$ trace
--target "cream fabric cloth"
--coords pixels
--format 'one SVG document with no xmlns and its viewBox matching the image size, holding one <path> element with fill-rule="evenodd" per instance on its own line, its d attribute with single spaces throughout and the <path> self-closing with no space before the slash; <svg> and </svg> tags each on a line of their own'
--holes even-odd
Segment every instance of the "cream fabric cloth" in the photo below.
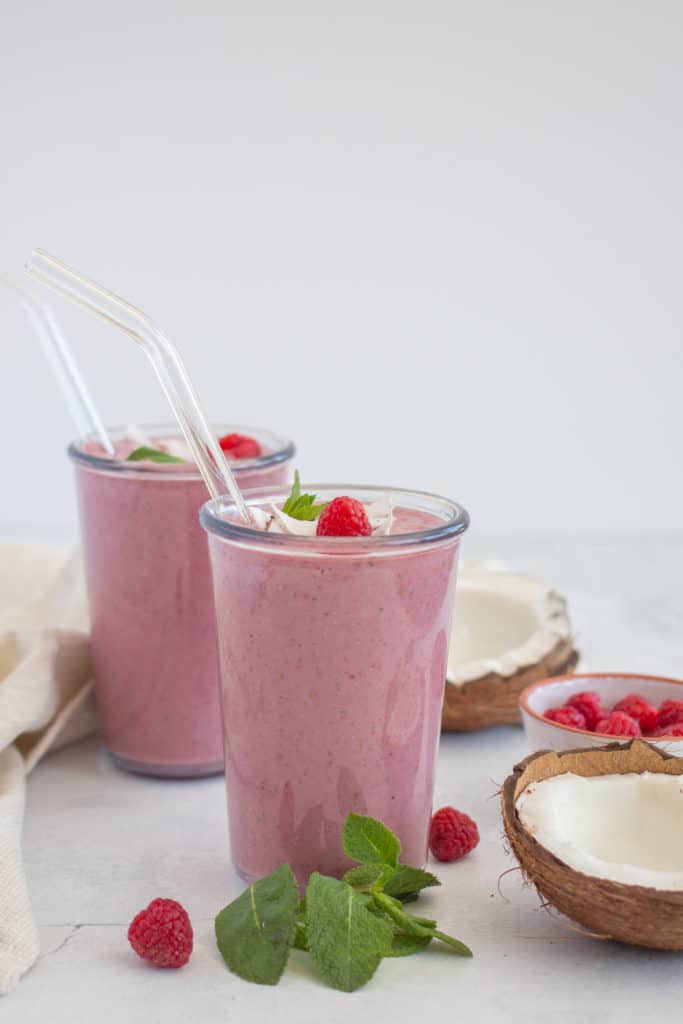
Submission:
<svg viewBox="0 0 683 1024">
<path fill-rule="evenodd" d="M 87 608 L 79 555 L 67 549 L 41 545 L 0 543 L 0 995 L 9 992 L 35 961 L 39 952 L 38 934 L 31 909 L 22 862 L 21 839 L 24 811 L 26 775 L 46 752 L 88 734 L 97 727 L 91 695 L 92 688 Z"/>
</svg>

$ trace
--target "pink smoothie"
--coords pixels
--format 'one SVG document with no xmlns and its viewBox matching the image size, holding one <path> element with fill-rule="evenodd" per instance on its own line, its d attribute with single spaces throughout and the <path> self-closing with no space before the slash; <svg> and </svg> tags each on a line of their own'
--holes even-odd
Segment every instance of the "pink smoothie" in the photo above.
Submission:
<svg viewBox="0 0 683 1024">
<path fill-rule="evenodd" d="M 99 719 L 105 745 L 122 767 L 146 773 L 173 776 L 193 776 L 223 771 L 223 756 L 214 610 L 207 539 L 196 518 L 207 490 L 193 463 L 164 464 L 123 461 L 135 445 L 124 436 L 118 440 L 116 458 L 110 459 L 94 444 L 73 445 L 69 452 L 75 464 L 91 618 L 91 635 Z M 249 431 L 263 443 L 265 454 L 259 458 L 232 462 L 241 487 L 281 486 L 288 480 L 292 447 L 260 431 Z M 160 428 L 153 437 L 165 434 Z"/>
<path fill-rule="evenodd" d="M 339 875 L 349 866 L 341 854 L 340 833 L 345 817 L 352 811 L 380 818 L 401 837 L 404 862 L 420 865 L 426 857 L 459 538 L 467 523 L 466 512 L 446 500 L 394 491 L 396 506 L 389 536 L 357 539 L 275 536 L 241 528 L 226 509 L 211 503 L 202 510 L 202 523 L 209 529 L 221 665 L 228 801 L 232 855 L 238 871 L 247 879 L 263 876 L 287 861 L 302 883 L 313 870 Z M 334 489 L 320 495 L 324 500 L 349 490 Z"/>
</svg>

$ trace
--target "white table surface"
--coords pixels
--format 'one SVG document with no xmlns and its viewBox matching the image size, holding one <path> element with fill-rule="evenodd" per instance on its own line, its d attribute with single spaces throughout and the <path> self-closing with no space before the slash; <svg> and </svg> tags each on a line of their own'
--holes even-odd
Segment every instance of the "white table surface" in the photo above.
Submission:
<svg viewBox="0 0 683 1024">
<path fill-rule="evenodd" d="M 527 750 L 521 729 L 501 728 L 478 734 L 442 737 L 435 804 L 451 803 L 471 813 L 480 824 L 481 842 L 475 853 L 459 864 L 434 866 L 445 885 L 423 899 L 424 912 L 471 945 L 476 956 L 470 962 L 434 951 L 383 963 L 369 986 L 352 995 L 332 991 L 316 980 L 305 954 L 295 952 L 279 987 L 259 987 L 243 982 L 224 969 L 213 940 L 213 916 L 242 889 L 229 863 L 223 781 L 219 778 L 192 782 L 161 782 L 117 772 L 94 738 L 46 758 L 30 777 L 25 835 L 26 868 L 42 939 L 41 959 L 11 995 L 0 1001 L 0 1021 L 9 1024 L 56 1024 L 209 1022 L 332 1024 L 354 1018 L 355 1023 L 416 1020 L 554 1022 L 637 1022 L 680 1009 L 683 990 L 683 955 L 640 951 L 580 936 L 540 907 L 536 892 L 523 886 L 515 861 L 505 850 L 497 793 L 500 783 Z M 683 537 L 621 540 L 555 539 L 471 543 L 468 555 L 494 554 L 551 580 L 568 594 L 585 666 L 683 675 Z M 189 964 L 180 971 L 155 971 L 136 958 L 127 944 L 126 927 L 135 913 L 158 894 L 179 899 L 188 908 L 195 930 L 195 951 Z"/>
</svg>

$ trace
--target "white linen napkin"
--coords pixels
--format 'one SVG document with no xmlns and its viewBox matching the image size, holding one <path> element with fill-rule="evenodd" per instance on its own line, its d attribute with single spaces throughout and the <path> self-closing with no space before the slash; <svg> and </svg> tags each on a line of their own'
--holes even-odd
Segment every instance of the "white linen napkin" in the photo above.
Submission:
<svg viewBox="0 0 683 1024">
<path fill-rule="evenodd" d="M 38 934 L 31 909 L 22 862 L 21 845 L 26 775 L 46 752 L 82 737 L 96 729 L 89 648 L 87 606 L 79 554 L 65 548 L 28 544 L 0 543 L 0 995 L 9 992 L 36 960 L 39 952 Z"/>
</svg>

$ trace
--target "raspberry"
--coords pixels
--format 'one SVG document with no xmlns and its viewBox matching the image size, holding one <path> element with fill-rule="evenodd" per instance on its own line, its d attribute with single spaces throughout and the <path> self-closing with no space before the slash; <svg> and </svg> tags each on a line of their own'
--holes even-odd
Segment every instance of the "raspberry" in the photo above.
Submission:
<svg viewBox="0 0 683 1024">
<path fill-rule="evenodd" d="M 629 694 L 615 705 L 613 710 L 624 712 L 639 723 L 642 733 L 652 733 L 657 729 L 658 723 L 658 714 L 657 709 L 644 698 L 637 694 Z"/>
<path fill-rule="evenodd" d="M 188 962 L 193 946 L 193 931 L 187 912 L 179 903 L 171 899 L 157 898 L 152 901 L 147 908 L 139 912 L 131 922 L 128 932 L 128 939 L 135 952 L 142 958 L 160 967 L 179 968 Z"/>
<path fill-rule="evenodd" d="M 677 722 L 670 726 L 658 729 L 653 735 L 658 736 L 683 736 L 683 722 Z"/>
<path fill-rule="evenodd" d="M 473 850 L 479 844 L 479 833 L 476 823 L 466 814 L 451 807 L 443 807 L 433 814 L 429 832 L 429 847 L 434 857 L 440 861 L 447 862 L 458 860 Z"/>
<path fill-rule="evenodd" d="M 641 729 L 639 723 L 629 715 L 623 711 L 619 710 L 614 710 L 608 716 L 597 723 L 595 732 L 603 735 L 626 736 L 641 736 Z"/>
<path fill-rule="evenodd" d="M 544 712 L 544 717 L 549 720 L 561 725 L 575 728 L 584 729 L 587 727 L 586 718 L 578 709 L 572 706 L 565 705 L 564 707 L 558 708 L 551 708 Z"/>
<path fill-rule="evenodd" d="M 237 433 L 233 433 L 222 436 L 219 440 L 219 444 L 222 450 L 233 459 L 250 458 L 254 458 L 262 455 L 262 448 L 259 442 L 255 439 L 251 437 Z"/>
<path fill-rule="evenodd" d="M 318 520 L 316 532 L 317 536 L 369 536 L 371 532 L 371 526 L 364 507 L 360 501 L 347 496 L 334 498 L 323 510 Z"/>
<path fill-rule="evenodd" d="M 683 701 L 671 700 L 666 700 L 661 705 L 658 712 L 658 720 L 660 727 L 666 728 L 666 727 L 683 722 Z"/>
<path fill-rule="evenodd" d="M 606 716 L 607 712 L 602 707 L 599 694 L 593 691 L 585 691 L 573 695 L 566 703 L 565 707 L 572 707 L 579 711 L 585 719 L 585 726 L 588 730 L 593 731 L 598 721 Z"/>
</svg>

